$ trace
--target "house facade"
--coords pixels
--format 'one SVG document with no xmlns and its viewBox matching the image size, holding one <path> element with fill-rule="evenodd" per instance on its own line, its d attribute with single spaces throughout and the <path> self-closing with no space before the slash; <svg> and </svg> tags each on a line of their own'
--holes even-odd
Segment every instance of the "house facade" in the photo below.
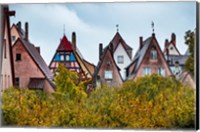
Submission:
<svg viewBox="0 0 200 132">
<path fill-rule="evenodd" d="M 72 42 L 69 41 L 65 35 L 63 35 L 63 38 L 62 38 L 58 47 L 50 63 L 49 67 L 51 71 L 51 72 L 55 74 L 55 69 L 58 67 L 59 63 L 63 64 L 65 67 L 66 68 L 73 72 L 76 72 L 81 80 L 87 80 L 92 79 L 92 76 L 94 72 L 95 66 L 84 59 L 77 47 L 76 44 L 76 35 L 74 31 L 72 34 Z"/>
<path fill-rule="evenodd" d="M 29 40 L 28 35 L 29 31 L 28 30 L 28 24 L 26 21 L 25 26 L 25 30 L 23 30 L 25 34 L 25 36 L 24 37 L 20 36 L 20 32 L 17 31 L 20 31 L 12 27 L 11 30 L 11 36 L 16 36 L 17 39 L 12 43 L 14 43 L 12 47 L 13 55 L 14 61 L 13 59 L 15 70 L 15 85 L 18 87 L 23 88 L 27 88 L 35 90 L 42 90 L 46 91 L 51 92 L 55 91 L 55 86 L 53 82 L 53 76 L 45 62 L 40 54 L 40 52 L 39 48 L 34 46 Z"/>
<path fill-rule="evenodd" d="M 123 80 L 125 80 L 126 74 L 126 72 L 125 67 L 131 63 L 132 59 L 132 50 L 133 50 L 124 40 L 118 31 L 117 32 L 109 44 L 112 44 L 113 46 L 113 57 L 117 65 L 121 70 L 120 71 L 121 77 L 122 75 Z"/>
<path fill-rule="evenodd" d="M 136 79 L 139 77 L 152 74 L 158 74 L 162 76 L 169 76 L 171 75 L 171 71 L 166 61 L 163 53 L 161 50 L 156 38 L 155 33 L 153 33 L 152 36 L 143 41 L 143 37 L 140 37 L 139 42 L 139 48 L 135 55 L 134 59 L 133 60 L 126 68 L 126 78 L 127 80 Z"/>
<path fill-rule="evenodd" d="M 14 16 L 15 15 L 15 11 L 10 11 L 8 7 L 9 6 L 3 5 L 5 6 L 0 6 L 1 12 L 1 21 L 2 25 L 1 32 L 2 33 L 1 36 L 0 47 L 1 45 L 1 56 L 0 54 L 1 60 L 1 67 L 0 71 L 1 75 L 0 80 L 0 89 L 1 91 L 6 89 L 14 85 L 14 79 L 15 75 L 14 72 L 13 57 L 11 41 L 10 28 L 10 16 Z"/>
<path fill-rule="evenodd" d="M 111 44 L 107 46 L 103 49 L 103 44 L 99 44 L 99 61 L 94 73 L 93 80 L 93 84 L 95 88 L 99 88 L 104 85 L 106 85 L 112 87 L 120 87 L 122 85 L 123 81 L 123 79 L 120 73 L 120 69 L 117 65 L 114 59 L 113 50 L 114 50 L 112 44 Z"/>
</svg>

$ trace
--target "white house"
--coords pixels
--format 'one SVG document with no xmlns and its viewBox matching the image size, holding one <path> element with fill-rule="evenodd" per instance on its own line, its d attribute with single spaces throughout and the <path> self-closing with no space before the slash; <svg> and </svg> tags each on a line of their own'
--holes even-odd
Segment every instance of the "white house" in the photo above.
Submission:
<svg viewBox="0 0 200 132">
<path fill-rule="evenodd" d="M 113 45 L 113 56 L 115 61 L 117 65 L 120 69 L 120 73 L 123 79 L 124 81 L 126 77 L 126 72 L 125 67 L 126 67 L 131 63 L 132 59 L 132 50 L 133 50 L 124 40 L 119 33 L 120 32 L 117 32 L 114 37 L 110 43 L 111 44 Z"/>
</svg>

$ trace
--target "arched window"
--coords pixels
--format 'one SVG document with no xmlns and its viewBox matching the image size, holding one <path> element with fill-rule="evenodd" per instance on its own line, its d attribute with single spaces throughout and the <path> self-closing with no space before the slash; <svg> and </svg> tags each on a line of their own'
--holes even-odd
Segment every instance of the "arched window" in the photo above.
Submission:
<svg viewBox="0 0 200 132">
<path fill-rule="evenodd" d="M 150 57 L 152 60 L 156 60 L 157 58 L 157 51 L 154 49 L 152 49 L 151 52 Z"/>
</svg>

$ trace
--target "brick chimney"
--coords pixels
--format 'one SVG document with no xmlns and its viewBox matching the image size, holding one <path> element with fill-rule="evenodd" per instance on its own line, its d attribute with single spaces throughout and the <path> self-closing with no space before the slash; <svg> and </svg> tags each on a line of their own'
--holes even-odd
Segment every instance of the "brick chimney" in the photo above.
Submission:
<svg viewBox="0 0 200 132">
<path fill-rule="evenodd" d="M 29 41 L 28 40 L 29 38 L 28 33 L 29 35 L 28 23 L 27 21 L 25 24 L 25 40 Z"/>
<path fill-rule="evenodd" d="M 166 49 L 169 43 L 168 39 L 165 39 L 165 49 Z"/>
<path fill-rule="evenodd" d="M 171 41 L 174 46 L 176 46 L 176 37 L 175 33 L 172 33 L 171 36 Z"/>
<path fill-rule="evenodd" d="M 103 44 L 101 42 L 99 45 L 99 60 L 101 60 L 101 58 L 103 51 Z"/>
<path fill-rule="evenodd" d="M 139 38 L 139 42 L 140 46 L 139 49 L 142 49 L 143 45 L 143 37 L 141 35 Z"/>
<path fill-rule="evenodd" d="M 20 32 L 21 30 L 21 21 L 20 21 L 16 24 L 18 29 Z"/>
<path fill-rule="evenodd" d="M 76 33 L 74 32 L 72 32 L 72 46 L 75 51 L 76 51 Z"/>
</svg>

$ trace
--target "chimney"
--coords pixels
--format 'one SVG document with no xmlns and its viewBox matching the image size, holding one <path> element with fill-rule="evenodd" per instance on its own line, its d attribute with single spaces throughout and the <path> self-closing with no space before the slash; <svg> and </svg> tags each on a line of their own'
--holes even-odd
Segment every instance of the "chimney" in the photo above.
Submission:
<svg viewBox="0 0 200 132">
<path fill-rule="evenodd" d="M 40 55 L 40 47 L 36 47 L 36 49 L 39 53 Z"/>
<path fill-rule="evenodd" d="M 17 27 L 20 32 L 21 32 L 21 22 L 20 20 L 17 24 Z"/>
<path fill-rule="evenodd" d="M 142 48 L 143 44 L 143 37 L 142 36 L 140 37 L 139 38 L 140 50 Z"/>
<path fill-rule="evenodd" d="M 25 40 L 29 41 L 28 40 L 29 36 L 28 35 L 29 32 L 28 27 L 28 22 L 26 22 L 25 25 Z"/>
<path fill-rule="evenodd" d="M 172 33 L 171 36 L 171 41 L 174 45 L 175 47 L 176 45 L 176 37 L 175 33 Z"/>
<path fill-rule="evenodd" d="M 75 51 L 76 51 L 76 33 L 74 32 L 72 32 L 72 46 Z"/>
<path fill-rule="evenodd" d="M 165 39 L 165 49 L 166 49 L 169 43 L 168 39 Z"/>
<path fill-rule="evenodd" d="M 101 60 L 101 58 L 103 50 L 103 44 L 101 42 L 99 45 L 99 60 Z"/>
</svg>

